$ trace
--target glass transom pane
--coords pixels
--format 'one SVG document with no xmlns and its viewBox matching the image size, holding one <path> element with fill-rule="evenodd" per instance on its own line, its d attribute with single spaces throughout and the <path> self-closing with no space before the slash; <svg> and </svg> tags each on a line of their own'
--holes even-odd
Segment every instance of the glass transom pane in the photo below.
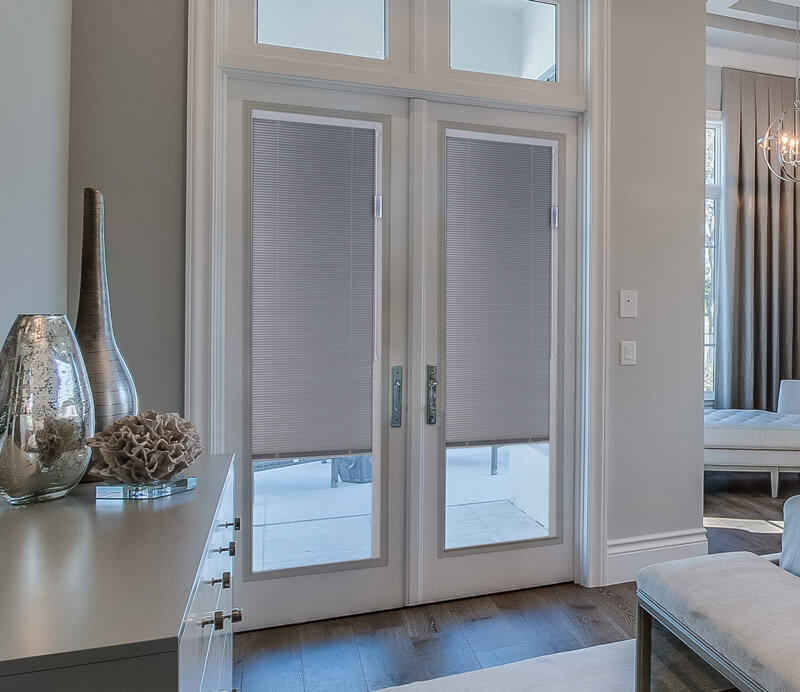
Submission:
<svg viewBox="0 0 800 692">
<path fill-rule="evenodd" d="M 258 43 L 377 59 L 386 59 L 386 33 L 385 0 L 340 0 L 336 2 L 324 0 L 258 0 L 257 10 L 257 39 Z"/>
<path fill-rule="evenodd" d="M 553 3 L 534 0 L 450 0 L 450 66 L 454 69 L 551 82 L 557 81 L 557 6 Z"/>
</svg>

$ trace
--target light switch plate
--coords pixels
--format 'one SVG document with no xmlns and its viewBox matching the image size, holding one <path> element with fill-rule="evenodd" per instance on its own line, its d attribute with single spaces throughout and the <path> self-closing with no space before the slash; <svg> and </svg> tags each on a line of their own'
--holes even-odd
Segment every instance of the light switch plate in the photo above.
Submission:
<svg viewBox="0 0 800 692">
<path fill-rule="evenodd" d="M 637 364 L 637 341 L 620 341 L 620 365 L 624 366 Z"/>
<path fill-rule="evenodd" d="M 619 309 L 619 316 L 622 318 L 636 318 L 638 315 L 638 291 L 634 290 L 619 290 L 619 297 L 620 304 Z"/>
</svg>

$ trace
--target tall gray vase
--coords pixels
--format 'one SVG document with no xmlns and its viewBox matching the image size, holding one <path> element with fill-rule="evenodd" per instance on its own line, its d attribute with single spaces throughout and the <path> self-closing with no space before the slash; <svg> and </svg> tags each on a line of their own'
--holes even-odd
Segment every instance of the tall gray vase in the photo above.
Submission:
<svg viewBox="0 0 800 692">
<path fill-rule="evenodd" d="M 117 346 L 113 333 L 106 268 L 104 233 L 104 202 L 102 193 L 96 188 L 86 187 L 84 191 L 83 237 L 80 294 L 75 329 L 75 333 L 82 352 L 93 395 L 95 414 L 95 429 L 99 432 L 106 426 L 121 417 L 138 413 L 138 401 L 135 386 L 129 370 Z M 83 481 L 88 482 L 103 480 L 101 476 L 94 474 L 95 459 L 93 458 Z"/>
</svg>

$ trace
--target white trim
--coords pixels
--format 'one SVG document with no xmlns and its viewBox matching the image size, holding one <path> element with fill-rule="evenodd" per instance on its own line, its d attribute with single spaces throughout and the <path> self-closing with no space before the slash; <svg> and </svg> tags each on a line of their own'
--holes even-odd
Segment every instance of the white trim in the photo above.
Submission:
<svg viewBox="0 0 800 692">
<path fill-rule="evenodd" d="M 427 339 L 425 303 L 423 297 L 427 291 L 426 217 L 425 194 L 427 183 L 427 167 L 425 163 L 428 146 L 428 100 L 411 98 L 409 104 L 410 125 L 409 196 L 409 256 L 408 373 L 424 372 Z M 423 419 L 425 403 L 425 385 L 422 377 L 407 379 L 407 494 L 406 529 L 406 602 L 410 604 L 422 602 L 423 569 L 421 531 L 423 490 L 424 426 L 412 423 Z"/>
<path fill-rule="evenodd" d="M 704 555 L 708 553 L 706 529 L 701 528 L 636 536 L 609 540 L 607 546 L 607 583 L 611 584 L 635 580 L 638 571 L 647 566 L 660 562 Z"/>
<path fill-rule="evenodd" d="M 193 0 L 188 7 L 187 101 L 186 273 L 185 358 L 184 401 L 185 414 L 197 424 L 209 453 L 221 453 L 225 450 L 224 425 L 225 261 L 224 257 L 225 171 L 225 98 L 227 78 L 218 68 L 221 40 L 220 28 L 224 11 L 222 0 Z"/>
<path fill-rule="evenodd" d="M 587 63 L 589 67 L 589 111 L 584 122 L 583 145 L 583 230 L 581 279 L 579 383 L 576 404 L 578 464 L 576 483 L 576 582 L 586 587 L 607 584 L 607 472 L 606 420 L 607 392 L 607 310 L 609 249 L 607 237 L 611 227 L 610 183 L 611 89 L 610 54 L 611 24 L 610 0 L 593 0 L 589 5 Z"/>
<path fill-rule="evenodd" d="M 706 64 L 715 67 L 727 67 L 781 76 L 793 77 L 795 73 L 795 64 L 793 59 L 754 53 L 726 48 L 707 46 L 706 51 Z"/>
</svg>

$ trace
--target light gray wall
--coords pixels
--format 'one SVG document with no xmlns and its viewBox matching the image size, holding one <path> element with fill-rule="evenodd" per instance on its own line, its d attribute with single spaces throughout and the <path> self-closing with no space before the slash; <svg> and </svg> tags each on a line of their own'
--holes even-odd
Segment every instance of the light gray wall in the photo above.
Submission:
<svg viewBox="0 0 800 692">
<path fill-rule="evenodd" d="M 98 186 L 105 195 L 107 260 L 113 321 L 118 344 L 132 371 L 142 408 L 166 411 L 183 410 L 183 381 L 185 194 L 186 0 L 74 0 L 72 38 L 69 193 L 69 310 L 75 316 L 79 284 L 83 186 Z"/>
<path fill-rule="evenodd" d="M 4 338 L 17 313 L 62 313 L 66 312 L 67 193 L 68 129 L 69 118 L 70 0 L 0 0 L 0 170 L 0 343 Z"/>
<path fill-rule="evenodd" d="M 703 434 L 702 321 L 703 289 L 702 236 L 703 213 L 703 132 L 705 97 L 704 6 L 694 0 L 615 0 L 611 5 L 611 175 L 612 184 L 608 298 L 611 314 L 608 336 L 607 448 L 608 454 L 608 535 L 612 539 L 702 528 Z M 639 289 L 638 319 L 618 319 L 618 289 Z M 638 366 L 619 366 L 619 340 L 638 340 Z"/>
</svg>

